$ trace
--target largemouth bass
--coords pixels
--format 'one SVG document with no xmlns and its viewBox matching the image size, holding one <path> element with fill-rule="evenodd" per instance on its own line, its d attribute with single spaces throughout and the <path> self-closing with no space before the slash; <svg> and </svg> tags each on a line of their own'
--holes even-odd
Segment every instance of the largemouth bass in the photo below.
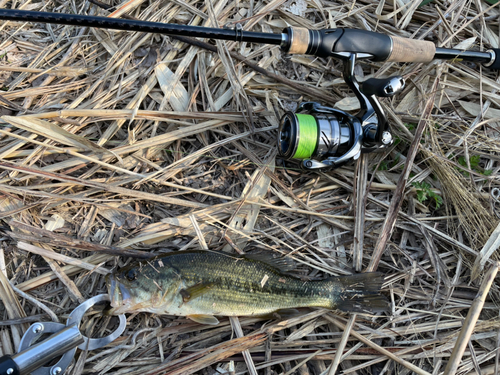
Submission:
<svg viewBox="0 0 500 375">
<path fill-rule="evenodd" d="M 235 256 L 218 252 L 204 251 L 185 251 L 172 253 L 128 266 L 107 277 L 108 288 L 112 308 L 110 314 L 119 314 L 138 311 L 189 317 L 195 321 L 205 324 L 218 324 L 217 316 L 253 316 L 265 315 L 281 310 L 287 310 L 302 307 L 318 307 L 355 312 L 375 312 L 387 309 L 387 300 L 379 294 L 383 278 L 380 273 L 369 273 L 338 277 L 317 281 L 304 281 L 284 274 L 272 264 L 248 257 Z"/>
</svg>

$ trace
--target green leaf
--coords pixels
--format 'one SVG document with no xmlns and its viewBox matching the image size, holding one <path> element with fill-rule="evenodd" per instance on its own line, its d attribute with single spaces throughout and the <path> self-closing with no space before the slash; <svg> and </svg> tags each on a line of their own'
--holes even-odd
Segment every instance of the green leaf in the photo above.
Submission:
<svg viewBox="0 0 500 375">
<path fill-rule="evenodd" d="M 432 186 L 424 181 L 420 181 L 422 182 L 414 182 L 413 185 L 415 187 L 418 189 L 420 189 L 429 190 L 431 187 Z"/>
<path fill-rule="evenodd" d="M 433 197 L 435 201 L 436 206 L 436 210 L 437 209 L 442 205 L 443 201 L 442 197 L 438 195 L 435 192 Z"/>
<path fill-rule="evenodd" d="M 419 6 L 417 7 L 419 8 L 428 4 L 432 2 L 432 0 L 423 0 Z M 487 1 L 489 0 L 485 0 Z M 499 0 L 495 0 L 497 1 Z"/>
<path fill-rule="evenodd" d="M 470 161 L 471 169 L 476 169 L 478 166 L 479 168 L 480 156 L 481 155 L 475 155 L 470 157 Z"/>
<path fill-rule="evenodd" d="M 416 124 L 412 123 L 404 123 L 405 127 L 407 127 L 408 130 L 411 131 L 415 130 L 416 126 Z"/>
<path fill-rule="evenodd" d="M 433 191 L 429 191 L 429 196 L 435 200 L 436 208 L 439 208 L 441 205 L 443 201 L 441 196 L 440 196 L 434 192 Z"/>
<path fill-rule="evenodd" d="M 470 169 L 484 175 L 488 176 L 493 172 L 488 172 L 484 170 L 480 166 L 481 155 L 473 155 L 469 157 Z M 467 168 L 467 165 L 466 160 L 464 156 L 460 156 L 457 160 L 460 165 Z M 460 168 L 456 168 L 466 177 L 469 177 L 469 173 L 466 171 L 460 169 Z"/>
<path fill-rule="evenodd" d="M 440 207 L 442 205 L 443 201 L 442 197 L 431 190 L 431 185 L 424 181 L 420 181 L 422 182 L 415 182 L 411 184 L 416 188 L 417 198 L 417 199 L 421 204 L 430 198 L 434 199 L 436 207 L 436 209 Z"/>
<path fill-rule="evenodd" d="M 388 163 L 386 161 L 382 161 L 379 166 L 378 169 L 379 171 L 383 171 L 388 170 Z"/>
<path fill-rule="evenodd" d="M 422 203 L 427 200 L 427 195 L 424 190 L 417 190 L 417 198 L 420 203 Z"/>
</svg>

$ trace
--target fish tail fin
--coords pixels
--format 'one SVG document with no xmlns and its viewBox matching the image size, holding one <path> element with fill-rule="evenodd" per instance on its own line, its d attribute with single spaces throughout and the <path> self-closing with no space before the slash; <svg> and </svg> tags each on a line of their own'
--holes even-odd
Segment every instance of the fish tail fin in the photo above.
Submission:
<svg viewBox="0 0 500 375">
<path fill-rule="evenodd" d="M 339 288 L 340 286 L 340 292 L 337 296 L 336 301 L 336 308 L 342 311 L 364 313 L 373 313 L 387 311 L 389 307 L 388 301 L 385 296 L 381 295 L 380 292 L 384 278 L 382 274 L 377 272 L 365 273 L 339 277 L 333 279 Z"/>
</svg>

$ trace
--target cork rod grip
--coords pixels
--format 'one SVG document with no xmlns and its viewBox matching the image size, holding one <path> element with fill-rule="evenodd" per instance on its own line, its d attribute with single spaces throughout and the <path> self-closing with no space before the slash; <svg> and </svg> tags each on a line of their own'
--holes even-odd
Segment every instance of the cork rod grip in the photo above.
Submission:
<svg viewBox="0 0 500 375">
<path fill-rule="evenodd" d="M 392 51 L 386 61 L 393 62 L 421 62 L 423 63 L 433 61 L 436 50 L 434 43 L 428 41 L 416 40 L 392 36 L 391 37 L 393 44 Z"/>
<path fill-rule="evenodd" d="M 290 39 L 290 47 L 288 51 L 289 54 L 305 54 L 309 46 L 310 38 L 310 34 L 308 28 L 296 27 L 288 27 Z"/>
</svg>

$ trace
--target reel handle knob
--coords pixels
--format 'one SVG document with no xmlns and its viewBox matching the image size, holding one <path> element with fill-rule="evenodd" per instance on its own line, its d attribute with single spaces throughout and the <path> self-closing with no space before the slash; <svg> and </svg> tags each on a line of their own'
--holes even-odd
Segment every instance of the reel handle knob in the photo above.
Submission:
<svg viewBox="0 0 500 375">
<path fill-rule="evenodd" d="M 399 93 L 404 89 L 405 85 L 405 81 L 403 77 L 399 76 L 393 76 L 395 77 L 381 78 L 379 79 L 375 78 L 371 78 L 361 83 L 360 84 L 360 90 L 364 95 L 368 96 L 387 97 L 391 97 Z"/>
</svg>

